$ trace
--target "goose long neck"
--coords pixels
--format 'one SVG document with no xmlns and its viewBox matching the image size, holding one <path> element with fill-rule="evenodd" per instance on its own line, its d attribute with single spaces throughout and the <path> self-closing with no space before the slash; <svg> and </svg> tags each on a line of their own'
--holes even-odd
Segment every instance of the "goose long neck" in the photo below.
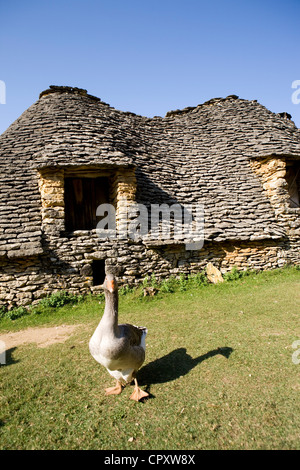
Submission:
<svg viewBox="0 0 300 470">
<path fill-rule="evenodd" d="M 103 318 L 107 326 L 112 329 L 116 334 L 118 330 L 118 292 L 116 292 L 110 293 L 109 291 L 105 291 L 105 308 Z"/>
</svg>

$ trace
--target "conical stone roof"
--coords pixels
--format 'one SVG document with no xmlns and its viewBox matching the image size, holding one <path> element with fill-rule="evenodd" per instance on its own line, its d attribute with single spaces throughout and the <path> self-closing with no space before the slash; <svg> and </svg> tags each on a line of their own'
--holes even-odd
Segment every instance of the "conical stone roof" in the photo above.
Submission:
<svg viewBox="0 0 300 470">
<path fill-rule="evenodd" d="M 40 95 L 39 100 L 23 113 L 0 137 L 0 256 L 30 256 L 42 253 L 41 202 L 38 184 L 38 170 L 45 167 L 98 166 L 110 168 L 132 166 L 136 168 L 138 201 L 146 204 L 168 202 L 204 204 L 205 212 L 205 239 L 218 241 L 231 240 L 251 240 L 283 237 L 284 231 L 278 224 L 274 212 L 257 176 L 253 172 L 248 161 L 272 155 L 300 158 L 300 132 L 286 116 L 273 113 L 255 101 L 247 101 L 232 95 L 226 98 L 218 98 L 197 106 L 167 113 L 165 117 L 148 118 L 117 110 L 81 89 L 68 87 L 51 87 Z"/>
</svg>

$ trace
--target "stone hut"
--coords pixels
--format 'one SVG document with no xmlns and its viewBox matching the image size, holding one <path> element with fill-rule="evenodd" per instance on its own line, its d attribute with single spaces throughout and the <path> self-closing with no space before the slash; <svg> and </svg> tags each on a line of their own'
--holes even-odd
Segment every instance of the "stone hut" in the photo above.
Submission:
<svg viewBox="0 0 300 470">
<path fill-rule="evenodd" d="M 79 293 L 94 292 L 103 281 L 105 266 L 118 264 L 121 282 L 132 285 L 153 274 L 159 278 L 202 271 L 210 262 L 224 273 L 235 266 L 239 269 L 269 269 L 300 262 L 300 210 L 299 205 L 300 171 L 300 132 L 287 113 L 274 114 L 255 101 L 240 99 L 235 95 L 213 99 L 197 106 L 169 112 L 163 117 L 148 118 L 117 110 L 82 89 L 52 86 L 40 94 L 39 100 L 23 113 L 0 137 L 0 303 L 10 306 L 30 303 L 58 289 Z M 134 238 L 123 236 L 99 238 L 96 227 L 101 218 L 97 214 L 97 206 L 109 203 L 115 210 L 116 227 L 131 220 L 123 205 L 125 199 L 130 203 L 142 204 L 151 211 L 155 205 L 187 207 L 203 206 L 204 212 L 204 244 L 192 249 L 182 240 L 169 235 L 160 237 L 152 233 Z"/>
</svg>

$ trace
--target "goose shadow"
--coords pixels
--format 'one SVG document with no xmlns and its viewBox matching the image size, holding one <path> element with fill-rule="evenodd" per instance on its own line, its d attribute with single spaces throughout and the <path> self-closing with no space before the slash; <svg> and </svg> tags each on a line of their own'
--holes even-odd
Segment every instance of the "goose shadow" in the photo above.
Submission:
<svg viewBox="0 0 300 470">
<path fill-rule="evenodd" d="M 195 358 L 193 358 L 187 353 L 186 348 L 179 348 L 172 351 L 166 355 L 147 364 L 140 369 L 138 373 L 138 381 L 140 385 L 146 385 L 148 389 L 153 384 L 164 383 L 172 381 L 180 377 L 185 375 L 196 366 L 204 361 L 217 355 L 221 355 L 228 359 L 233 350 L 231 347 L 220 347 Z"/>
<path fill-rule="evenodd" d="M 13 356 L 14 351 L 18 348 L 15 347 L 10 348 L 1 353 L 0 367 L 12 365 L 17 363 L 20 361 L 14 359 Z"/>
</svg>

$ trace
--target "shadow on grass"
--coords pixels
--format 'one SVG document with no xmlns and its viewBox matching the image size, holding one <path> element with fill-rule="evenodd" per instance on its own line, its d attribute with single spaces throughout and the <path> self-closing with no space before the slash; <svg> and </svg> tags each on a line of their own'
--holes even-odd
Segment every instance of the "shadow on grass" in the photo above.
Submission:
<svg viewBox="0 0 300 470">
<path fill-rule="evenodd" d="M 5 351 L 4 359 L 4 363 L 1 364 L 1 367 L 6 367 L 6 366 L 14 364 L 19 362 L 19 360 L 14 360 L 13 355 L 12 357 L 13 352 L 18 348 L 14 347 Z"/>
<path fill-rule="evenodd" d="M 169 382 L 187 374 L 192 369 L 199 364 L 208 359 L 217 355 L 221 355 L 228 358 L 233 351 L 232 347 L 221 347 L 210 351 L 194 359 L 186 352 L 186 348 L 179 348 L 174 350 L 168 354 L 147 364 L 138 371 L 138 379 L 139 385 L 146 385 L 148 393 L 151 385 L 154 384 Z"/>
</svg>

